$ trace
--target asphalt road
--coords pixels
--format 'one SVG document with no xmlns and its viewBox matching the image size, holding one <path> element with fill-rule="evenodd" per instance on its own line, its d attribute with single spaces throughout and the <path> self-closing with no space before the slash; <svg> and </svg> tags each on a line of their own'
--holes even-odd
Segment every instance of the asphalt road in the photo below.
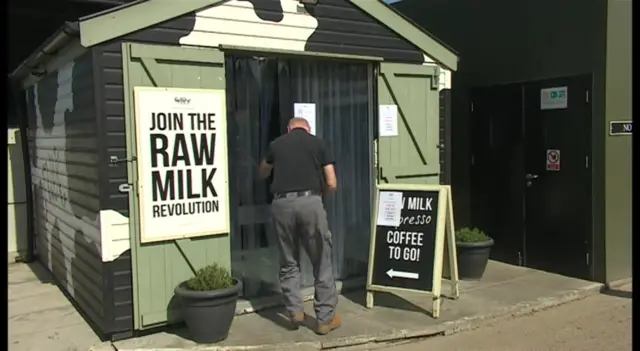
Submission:
<svg viewBox="0 0 640 351">
<path fill-rule="evenodd" d="M 451 351 L 457 350 L 472 351 L 497 351 L 501 350 L 516 351 L 542 351 L 547 350 L 578 351 L 624 351 L 631 350 L 632 330 L 632 313 L 631 284 L 616 290 L 593 296 L 530 315 L 495 322 L 474 330 L 448 336 L 436 337 L 419 342 L 395 346 L 384 350 L 391 351 L 421 351 L 428 350 Z"/>
</svg>

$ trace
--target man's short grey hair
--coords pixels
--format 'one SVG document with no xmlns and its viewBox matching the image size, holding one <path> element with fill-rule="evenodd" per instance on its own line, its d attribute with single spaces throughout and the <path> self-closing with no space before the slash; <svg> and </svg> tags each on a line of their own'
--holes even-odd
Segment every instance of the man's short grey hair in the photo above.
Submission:
<svg viewBox="0 0 640 351">
<path fill-rule="evenodd" d="M 300 125 L 310 128 L 309 122 L 304 118 L 300 117 L 292 117 L 289 122 L 289 126 L 300 126 Z"/>
</svg>

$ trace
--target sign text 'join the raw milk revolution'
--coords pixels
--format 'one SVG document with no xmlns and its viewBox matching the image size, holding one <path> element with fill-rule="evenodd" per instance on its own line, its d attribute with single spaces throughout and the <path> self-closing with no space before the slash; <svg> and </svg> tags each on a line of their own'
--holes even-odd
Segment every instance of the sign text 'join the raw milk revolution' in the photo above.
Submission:
<svg viewBox="0 0 640 351">
<path fill-rule="evenodd" d="M 140 188 L 139 192 L 143 242 L 226 233 L 229 229 L 228 211 L 226 121 L 224 92 L 220 91 L 159 88 L 136 88 L 136 112 L 138 157 Z"/>
<path fill-rule="evenodd" d="M 438 215 L 439 191 L 408 191 L 379 191 L 379 208 L 375 240 L 374 264 L 372 278 L 372 284 L 377 285 L 427 291 L 431 291 L 432 286 Z"/>
</svg>

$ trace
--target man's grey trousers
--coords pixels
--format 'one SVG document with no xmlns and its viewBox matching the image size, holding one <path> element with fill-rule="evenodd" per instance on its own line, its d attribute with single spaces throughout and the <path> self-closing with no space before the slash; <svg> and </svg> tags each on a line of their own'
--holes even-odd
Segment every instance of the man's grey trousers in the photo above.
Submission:
<svg viewBox="0 0 640 351">
<path fill-rule="evenodd" d="M 327 324 L 332 321 L 338 300 L 332 265 L 332 243 L 331 234 L 328 227 L 327 216 L 320 196 L 314 195 L 310 196 L 292 196 L 284 198 L 274 199 L 271 206 L 274 228 L 277 236 L 280 253 L 280 265 L 279 278 L 286 308 L 290 316 L 304 312 L 302 296 L 300 290 L 301 279 L 300 274 L 300 245 L 304 248 L 308 255 L 313 266 L 313 272 L 315 280 L 315 294 L 314 305 L 317 321 L 321 324 Z"/>
</svg>

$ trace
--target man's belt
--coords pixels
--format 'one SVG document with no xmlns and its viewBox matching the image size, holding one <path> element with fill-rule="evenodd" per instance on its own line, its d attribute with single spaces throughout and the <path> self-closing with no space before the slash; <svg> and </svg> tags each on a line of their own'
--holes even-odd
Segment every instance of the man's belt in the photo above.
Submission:
<svg viewBox="0 0 640 351">
<path fill-rule="evenodd" d="M 274 199 L 293 198 L 303 197 L 308 196 L 313 196 L 317 195 L 320 196 L 322 192 L 316 191 L 308 190 L 306 191 L 291 192 L 281 193 L 274 193 Z"/>
</svg>

